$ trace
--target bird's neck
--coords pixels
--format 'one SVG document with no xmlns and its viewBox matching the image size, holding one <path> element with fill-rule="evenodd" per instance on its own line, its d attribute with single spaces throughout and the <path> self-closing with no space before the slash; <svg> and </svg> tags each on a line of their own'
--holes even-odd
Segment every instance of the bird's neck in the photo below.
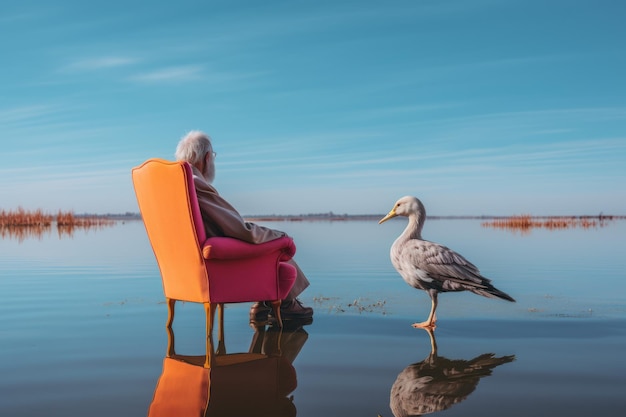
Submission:
<svg viewBox="0 0 626 417">
<path fill-rule="evenodd" d="M 402 240 L 418 239 L 422 240 L 421 234 L 423 225 L 416 216 L 408 216 L 408 224 L 401 236 Z"/>
</svg>

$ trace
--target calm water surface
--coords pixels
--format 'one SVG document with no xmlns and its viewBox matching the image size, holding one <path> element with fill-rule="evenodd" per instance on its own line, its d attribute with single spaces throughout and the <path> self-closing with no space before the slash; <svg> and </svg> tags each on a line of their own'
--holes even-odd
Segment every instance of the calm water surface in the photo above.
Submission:
<svg viewBox="0 0 626 417">
<path fill-rule="evenodd" d="M 247 319 L 249 304 L 227 306 L 225 327 L 227 352 L 244 352 L 256 347 L 267 353 L 279 347 L 293 372 L 287 383 L 261 377 L 279 395 L 272 402 L 249 385 L 260 384 L 249 371 L 249 378 L 236 380 L 236 371 L 216 370 L 205 377 L 211 380 L 210 415 L 239 415 L 253 403 L 256 410 L 274 407 L 271 415 L 326 416 L 396 416 L 418 414 L 472 415 L 621 416 L 626 406 L 626 362 L 623 357 L 626 346 L 626 221 L 617 221 L 598 229 L 535 230 L 526 235 L 481 227 L 479 220 L 430 220 L 425 226 L 424 237 L 444 244 L 463 254 L 501 289 L 516 298 L 516 304 L 469 294 L 443 294 L 440 298 L 438 327 L 434 333 L 435 353 L 428 332 L 411 328 L 410 324 L 426 318 L 430 304 L 427 295 L 406 285 L 389 263 L 389 248 L 406 223 L 400 219 L 379 225 L 374 222 L 280 222 L 267 224 L 292 234 L 299 248 L 296 258 L 313 283 L 300 298 L 316 308 L 313 324 L 284 331 L 280 339 L 272 329 L 251 329 Z M 141 222 L 131 221 L 104 229 L 83 231 L 61 239 L 55 233 L 23 240 L 0 239 L 0 318 L 0 416 L 146 416 L 164 371 L 168 335 L 164 327 L 166 313 L 157 266 Z M 201 355 L 204 347 L 202 307 L 178 302 L 174 331 L 177 354 Z"/>
</svg>

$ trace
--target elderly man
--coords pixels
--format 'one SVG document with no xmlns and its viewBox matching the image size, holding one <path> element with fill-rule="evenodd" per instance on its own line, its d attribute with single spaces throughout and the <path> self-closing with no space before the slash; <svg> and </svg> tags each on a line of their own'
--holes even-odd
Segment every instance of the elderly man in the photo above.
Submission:
<svg viewBox="0 0 626 417">
<path fill-rule="evenodd" d="M 201 131 L 192 131 L 181 139 L 177 147 L 175 156 L 178 161 L 187 161 L 192 167 L 194 182 L 205 229 L 208 236 L 227 236 L 256 244 L 266 242 L 286 235 L 286 233 L 245 221 L 233 206 L 220 196 L 216 189 L 211 185 L 215 176 L 215 166 L 214 161 L 216 154 L 213 150 L 210 137 Z M 305 306 L 296 298 L 301 292 L 309 286 L 309 281 L 295 262 L 291 261 L 298 271 L 295 283 L 287 297 L 281 304 L 281 315 L 283 319 L 311 319 L 313 314 L 313 309 Z M 271 313 L 271 307 L 262 300 L 253 304 L 250 311 L 250 321 L 257 322 L 267 320 Z"/>
</svg>

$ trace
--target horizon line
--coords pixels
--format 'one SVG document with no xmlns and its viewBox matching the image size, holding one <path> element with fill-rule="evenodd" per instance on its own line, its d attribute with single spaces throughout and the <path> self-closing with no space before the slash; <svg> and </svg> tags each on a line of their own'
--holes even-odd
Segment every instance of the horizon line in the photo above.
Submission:
<svg viewBox="0 0 626 417">
<path fill-rule="evenodd" d="M 241 217 L 249 221 L 273 221 L 296 220 L 323 220 L 378 219 L 384 217 L 386 213 L 374 214 L 336 214 L 332 212 L 326 213 L 292 214 L 245 215 Z M 586 218 L 606 220 L 617 219 L 626 219 L 626 214 L 601 214 L 584 214 L 538 215 L 524 214 L 502 215 L 482 214 L 484 215 L 427 215 L 426 217 L 432 219 L 503 219 L 519 217 L 542 218 Z M 141 219 L 141 212 L 127 212 L 123 213 L 106 213 L 102 214 L 90 213 L 75 214 L 78 216 L 98 216 L 118 218 L 132 218 Z"/>
</svg>

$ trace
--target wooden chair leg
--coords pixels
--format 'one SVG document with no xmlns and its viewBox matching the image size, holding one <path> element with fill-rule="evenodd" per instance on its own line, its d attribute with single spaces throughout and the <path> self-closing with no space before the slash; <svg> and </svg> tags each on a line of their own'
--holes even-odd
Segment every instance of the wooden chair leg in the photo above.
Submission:
<svg viewBox="0 0 626 417">
<path fill-rule="evenodd" d="M 218 307 L 218 345 L 216 353 L 219 354 L 226 354 L 225 342 L 224 335 L 224 304 L 219 302 Z"/>
<path fill-rule="evenodd" d="M 215 303 L 204 303 L 204 305 L 206 316 L 206 349 L 205 368 L 210 368 L 212 363 L 213 355 L 212 332 L 213 332 L 215 311 L 217 306 Z"/>
<path fill-rule="evenodd" d="M 272 308 L 274 316 L 277 322 L 278 327 L 282 329 L 283 326 L 280 307 L 281 305 L 281 300 L 273 300 L 275 301 L 271 301 Z"/>
<path fill-rule="evenodd" d="M 168 338 L 167 353 L 167 357 L 171 357 L 175 355 L 175 342 L 173 330 L 170 326 L 166 328 Z"/>
<path fill-rule="evenodd" d="M 170 329 L 172 326 L 174 318 L 175 306 L 176 299 L 166 298 L 166 302 L 168 309 L 168 315 L 166 323 L 166 328 Z"/>
</svg>

